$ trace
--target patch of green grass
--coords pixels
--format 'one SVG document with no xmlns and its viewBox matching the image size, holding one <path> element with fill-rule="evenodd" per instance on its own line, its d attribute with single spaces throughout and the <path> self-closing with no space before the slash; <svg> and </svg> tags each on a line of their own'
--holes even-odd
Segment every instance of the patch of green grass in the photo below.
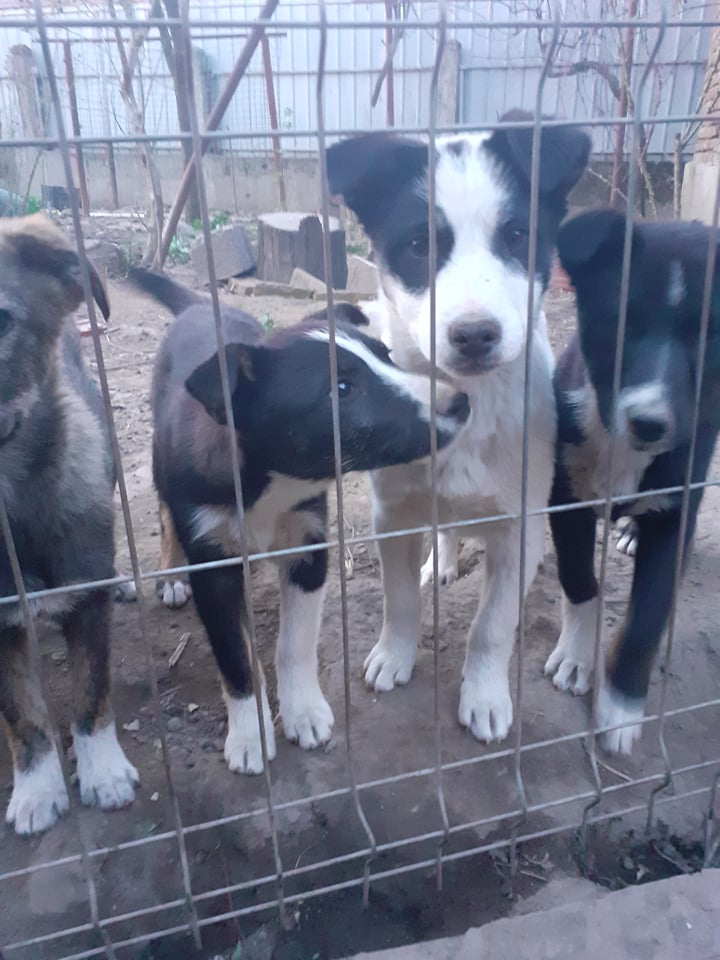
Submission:
<svg viewBox="0 0 720 960">
<path fill-rule="evenodd" d="M 184 264 L 188 262 L 190 258 L 190 253 L 189 246 L 180 238 L 176 235 L 171 242 L 168 251 L 168 258 L 173 265 Z"/>
<path fill-rule="evenodd" d="M 219 211 L 211 216 L 210 223 L 211 230 L 216 230 L 228 224 L 230 220 L 230 216 L 228 212 L 224 211 Z M 202 221 L 199 217 L 189 222 L 190 227 L 197 233 L 202 232 Z"/>
</svg>

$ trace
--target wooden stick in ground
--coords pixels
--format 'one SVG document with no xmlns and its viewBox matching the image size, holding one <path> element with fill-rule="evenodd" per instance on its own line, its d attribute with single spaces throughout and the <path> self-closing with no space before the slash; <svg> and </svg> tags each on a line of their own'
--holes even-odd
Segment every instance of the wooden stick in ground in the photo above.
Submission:
<svg viewBox="0 0 720 960">
<path fill-rule="evenodd" d="M 265 31 L 265 25 L 261 22 L 271 18 L 277 8 L 279 0 L 267 0 L 259 14 L 259 22 L 252 28 L 249 36 L 207 121 L 205 133 L 217 130 L 240 82 Z M 191 184 L 195 175 L 195 158 L 194 154 L 186 167 L 175 199 L 167 218 L 164 232 L 153 265 L 157 268 L 162 268 L 187 199 Z M 208 141 L 202 140 L 201 151 L 203 156 L 207 149 Z"/>
</svg>

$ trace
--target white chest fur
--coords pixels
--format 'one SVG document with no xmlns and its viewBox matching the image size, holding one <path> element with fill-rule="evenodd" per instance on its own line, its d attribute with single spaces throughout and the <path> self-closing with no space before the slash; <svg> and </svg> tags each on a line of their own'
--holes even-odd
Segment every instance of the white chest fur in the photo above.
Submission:
<svg viewBox="0 0 720 960">
<path fill-rule="evenodd" d="M 252 553 L 295 545 L 304 532 L 319 525 L 310 513 L 303 511 L 297 512 L 298 525 L 289 522 L 288 514 L 300 503 L 325 491 L 328 485 L 326 481 L 306 481 L 283 476 L 272 475 L 269 483 L 261 496 L 244 515 L 248 551 Z M 241 531 L 236 508 L 222 506 L 204 505 L 196 509 L 194 517 L 194 539 L 204 539 L 220 546 L 228 556 L 238 555 L 242 547 Z"/>
<path fill-rule="evenodd" d="M 491 373 L 459 382 L 458 387 L 469 394 L 472 412 L 470 421 L 456 442 L 438 455 L 437 487 L 440 522 L 516 512 L 520 509 L 524 418 L 524 360 L 523 356 Z M 529 415 L 529 471 L 528 502 L 534 509 L 547 505 L 552 479 L 556 417 L 552 385 L 553 358 L 542 322 L 535 332 L 532 345 Z M 431 493 L 431 471 L 429 459 L 419 463 L 377 471 L 372 477 L 375 494 L 385 504 L 413 501 L 418 512 L 428 515 Z"/>
</svg>

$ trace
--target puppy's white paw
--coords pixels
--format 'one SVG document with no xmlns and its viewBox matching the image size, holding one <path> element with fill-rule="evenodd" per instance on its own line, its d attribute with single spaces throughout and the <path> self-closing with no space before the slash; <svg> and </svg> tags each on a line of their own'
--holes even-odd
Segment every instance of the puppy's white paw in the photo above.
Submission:
<svg viewBox="0 0 720 960">
<path fill-rule="evenodd" d="M 462 681 L 458 714 L 459 723 L 470 731 L 476 739 L 488 743 L 495 740 L 500 741 L 507 737 L 513 720 L 513 708 L 507 674 L 499 670 L 484 670 L 471 677 L 465 676 Z"/>
<path fill-rule="evenodd" d="M 417 645 L 406 640 L 389 639 L 384 630 L 380 639 L 372 649 L 364 663 L 364 675 L 367 686 L 374 688 L 376 692 L 386 692 L 392 690 L 396 684 L 403 685 L 408 683 L 412 675 L 417 653 Z"/>
<path fill-rule="evenodd" d="M 66 813 L 69 808 L 69 800 L 62 774 L 59 758 L 54 747 L 34 763 L 30 769 L 25 771 L 14 770 L 14 783 L 12 795 L 6 814 L 6 822 L 14 825 L 15 832 L 20 835 L 29 835 L 42 832 L 53 826 L 59 817 Z"/>
<path fill-rule="evenodd" d="M 637 526 L 635 521 L 632 517 L 625 519 L 617 524 L 615 533 L 616 539 L 616 546 L 618 551 L 630 557 L 635 557 L 637 550 L 638 541 L 637 532 Z"/>
<path fill-rule="evenodd" d="M 134 800 L 135 788 L 139 783 L 139 776 L 137 770 L 127 759 L 117 739 L 114 721 L 89 735 L 80 734 L 73 729 L 73 738 L 77 760 L 77 770 L 82 804 L 89 806 L 98 806 L 104 810 L 114 810 L 127 806 Z"/>
<path fill-rule="evenodd" d="M 224 756 L 229 768 L 232 772 L 252 775 L 263 773 L 263 760 L 259 724 L 255 697 L 251 695 L 243 700 L 225 695 L 228 714 L 228 730 L 224 750 Z M 263 687 L 262 696 L 262 707 L 268 760 L 272 761 L 276 755 L 275 733 L 266 692 Z"/>
<path fill-rule="evenodd" d="M 444 586 L 452 584 L 457 580 L 459 575 L 457 559 L 456 555 L 452 556 L 443 555 L 443 551 L 439 552 L 439 564 L 438 571 L 440 584 Z M 421 570 L 421 586 L 424 587 L 433 583 L 434 578 L 433 563 L 433 553 L 432 550 Z"/>
<path fill-rule="evenodd" d="M 602 730 L 626 723 L 630 725 L 603 733 L 601 737 L 601 745 L 609 752 L 630 755 L 636 742 L 640 739 L 642 732 L 642 719 L 644 715 L 644 701 L 628 698 L 613 687 L 606 678 L 598 694 L 597 717 L 597 729 Z"/>
<path fill-rule="evenodd" d="M 178 580 L 173 581 L 158 581 L 158 591 L 165 606 L 171 609 L 182 608 L 192 595 L 192 591 L 189 583 Z"/>
<path fill-rule="evenodd" d="M 292 742 L 298 743 L 301 748 L 308 750 L 313 749 L 328 742 L 331 738 L 334 724 L 334 717 L 332 709 L 324 697 L 314 675 L 306 678 L 294 677 L 292 683 L 288 683 L 284 690 L 279 683 L 280 712 L 286 738 Z"/>
<path fill-rule="evenodd" d="M 563 598 L 563 627 L 558 643 L 546 661 L 544 671 L 547 676 L 552 676 L 554 685 L 560 690 L 576 695 L 586 694 L 590 689 L 593 670 L 594 652 L 594 643 L 597 619 L 597 598 L 575 606 Z"/>
<path fill-rule="evenodd" d="M 117 585 L 114 596 L 115 601 L 121 603 L 131 603 L 137 601 L 137 590 L 134 581 L 129 581 Z"/>
</svg>

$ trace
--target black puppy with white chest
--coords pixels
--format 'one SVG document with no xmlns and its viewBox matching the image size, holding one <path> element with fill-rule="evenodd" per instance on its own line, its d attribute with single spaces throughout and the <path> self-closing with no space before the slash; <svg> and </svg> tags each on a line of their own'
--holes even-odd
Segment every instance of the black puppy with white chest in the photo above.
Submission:
<svg viewBox="0 0 720 960">
<path fill-rule="evenodd" d="M 153 450 L 154 478 L 161 505 L 162 563 L 179 567 L 185 554 L 192 565 L 238 556 L 241 542 L 231 465 L 230 443 L 237 442 L 241 473 L 246 544 L 251 552 L 315 546 L 326 541 L 326 493 L 335 471 L 329 364 L 329 325 L 326 311 L 266 336 L 259 322 L 244 312 L 223 305 L 222 320 L 236 434 L 232 439 L 227 427 L 211 302 L 161 276 L 134 270 L 134 282 L 178 315 L 157 355 L 153 386 L 154 439 Z M 362 332 L 368 321 L 359 309 L 343 303 L 335 308 L 342 472 L 374 469 L 428 456 L 430 449 L 430 379 L 397 369 L 384 346 Z M 328 562 L 327 549 L 316 549 L 280 560 L 280 622 L 276 659 L 280 715 L 287 738 L 310 750 L 331 737 L 334 716 L 318 685 L 317 650 Z M 259 727 L 245 627 L 242 568 L 238 565 L 191 571 L 192 593 L 218 662 L 228 714 L 225 757 L 231 771 L 259 774 L 263 767 Z M 438 384 L 438 447 L 444 447 L 454 439 L 470 416 L 468 398 L 453 387 Z M 264 684 L 262 701 L 269 759 L 275 756 L 275 737 Z"/>
<path fill-rule="evenodd" d="M 574 218 L 561 229 L 558 245 L 560 258 L 577 292 L 578 333 L 558 362 L 555 379 L 559 418 L 557 461 L 551 504 L 560 505 L 607 496 L 609 433 L 614 421 L 616 430 L 612 496 L 622 497 L 684 484 L 687 471 L 698 370 L 697 357 L 710 230 L 696 222 L 638 223 L 633 226 L 628 305 L 620 387 L 615 404 L 612 396 L 620 300 L 625 218 L 614 211 L 593 211 Z M 678 547 L 686 560 L 703 491 L 694 489 L 690 495 L 686 537 L 679 546 L 682 493 L 638 497 L 613 505 L 613 519 L 630 515 L 636 524 L 637 544 L 629 610 L 608 658 L 598 700 L 598 729 L 628 724 L 603 735 L 605 747 L 628 754 L 639 735 L 651 670 L 669 616 Z M 561 636 L 545 667 L 558 688 L 582 695 L 590 688 L 599 590 L 593 567 L 597 512 L 590 507 L 550 515 L 563 593 L 563 622 Z M 720 423 L 720 279 L 715 271 L 692 481 L 701 483 L 706 478 Z"/>
</svg>

